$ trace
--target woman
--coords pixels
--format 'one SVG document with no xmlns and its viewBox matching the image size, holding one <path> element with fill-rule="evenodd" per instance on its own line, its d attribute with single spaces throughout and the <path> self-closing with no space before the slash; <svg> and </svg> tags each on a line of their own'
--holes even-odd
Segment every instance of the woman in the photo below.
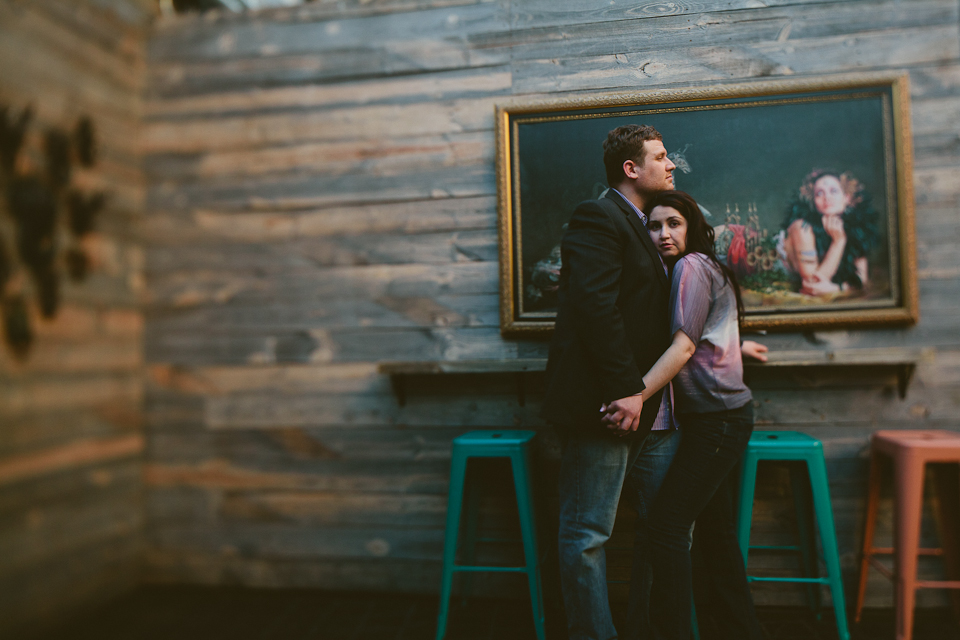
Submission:
<svg viewBox="0 0 960 640">
<path fill-rule="evenodd" d="M 868 255 L 879 243 L 879 231 L 876 212 L 871 205 L 861 183 L 850 174 L 816 169 L 806 176 L 789 210 L 780 239 L 778 249 L 787 270 L 799 277 L 799 292 L 810 295 L 826 294 L 864 288 L 868 282 Z"/>
<path fill-rule="evenodd" d="M 689 640 L 692 585 L 689 541 L 691 527 L 696 520 L 699 539 L 710 541 L 708 574 L 713 587 L 709 612 L 722 637 L 749 640 L 762 638 L 753 607 L 734 527 L 731 488 L 725 480 L 744 452 L 753 429 L 752 395 L 744 383 L 739 330 L 743 309 L 736 277 L 715 255 L 713 232 L 693 198 L 680 191 L 665 191 L 651 203 L 647 232 L 672 273 L 671 299 L 673 343 L 642 380 L 651 394 L 673 378 L 677 413 L 682 431 L 681 445 L 661 487 L 647 521 L 654 581 L 651 606 L 655 638 Z M 766 349 L 745 344 L 747 353 Z"/>
</svg>

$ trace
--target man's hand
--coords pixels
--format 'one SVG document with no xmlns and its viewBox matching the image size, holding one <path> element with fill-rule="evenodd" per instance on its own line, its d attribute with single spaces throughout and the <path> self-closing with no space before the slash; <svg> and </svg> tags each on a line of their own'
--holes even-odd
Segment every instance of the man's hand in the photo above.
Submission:
<svg viewBox="0 0 960 640">
<path fill-rule="evenodd" d="M 766 362 L 768 358 L 765 354 L 768 352 L 768 348 L 764 345 L 750 340 L 744 340 L 741 346 L 741 351 L 743 356 L 750 357 L 762 362 Z"/>
<path fill-rule="evenodd" d="M 637 430 L 643 403 L 642 394 L 619 399 L 601 407 L 601 411 L 607 412 L 600 421 L 609 429 L 621 436 Z"/>
</svg>

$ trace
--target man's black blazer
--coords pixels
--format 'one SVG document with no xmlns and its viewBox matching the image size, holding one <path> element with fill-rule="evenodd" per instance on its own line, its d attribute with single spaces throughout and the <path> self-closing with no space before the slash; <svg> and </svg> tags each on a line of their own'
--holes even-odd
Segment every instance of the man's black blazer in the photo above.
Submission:
<svg viewBox="0 0 960 640">
<path fill-rule="evenodd" d="M 605 429 L 600 422 L 600 404 L 638 393 L 644 389 L 642 377 L 669 346 L 669 283 L 656 250 L 636 211 L 612 188 L 602 199 L 582 202 L 575 210 L 561 244 L 562 263 L 558 293 L 559 306 L 546 374 L 546 391 L 541 415 L 548 421 L 560 426 L 584 429 Z M 655 419 L 661 399 L 660 392 L 644 400 L 637 437 L 645 436 Z"/>
</svg>

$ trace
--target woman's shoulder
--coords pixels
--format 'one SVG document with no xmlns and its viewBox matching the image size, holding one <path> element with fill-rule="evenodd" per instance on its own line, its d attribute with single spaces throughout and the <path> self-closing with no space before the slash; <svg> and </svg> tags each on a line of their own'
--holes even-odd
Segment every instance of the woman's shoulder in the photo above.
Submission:
<svg viewBox="0 0 960 640">
<path fill-rule="evenodd" d="M 708 257 L 704 254 L 697 252 L 691 252 L 681 257 L 677 262 L 674 267 L 673 275 L 675 279 L 682 281 L 688 281 L 692 279 L 696 279 L 701 281 L 705 284 L 715 281 L 718 276 L 722 278 L 722 273 L 715 263 Z"/>
<path fill-rule="evenodd" d="M 681 270 L 699 272 L 718 272 L 720 271 L 716 264 L 705 254 L 698 252 L 690 252 L 681 257 L 678 261 L 675 268 L 679 268 Z"/>
</svg>

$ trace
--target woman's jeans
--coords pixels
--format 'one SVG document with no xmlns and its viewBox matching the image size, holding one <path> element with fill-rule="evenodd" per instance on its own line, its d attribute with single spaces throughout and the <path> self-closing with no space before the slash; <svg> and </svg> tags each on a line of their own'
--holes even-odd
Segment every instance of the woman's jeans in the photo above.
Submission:
<svg viewBox="0 0 960 640">
<path fill-rule="evenodd" d="M 749 441 L 753 428 L 752 402 L 742 408 L 712 413 L 686 414 L 679 416 L 683 436 L 680 448 L 658 494 L 648 519 L 649 556 L 654 578 L 651 606 L 654 637 L 658 640 L 686 640 L 690 639 L 692 586 L 689 534 L 691 526 L 696 520 L 696 538 L 711 540 L 711 552 L 718 562 L 709 570 L 722 572 L 716 578 L 728 592 L 725 604 L 735 608 L 726 618 L 734 620 L 740 631 L 725 630 L 725 637 L 749 640 L 761 637 L 747 583 L 742 557 L 734 528 L 728 488 L 721 491 L 714 502 L 715 493 L 739 461 Z"/>
<path fill-rule="evenodd" d="M 604 544 L 611 535 L 622 490 L 636 508 L 639 516 L 631 583 L 631 602 L 638 604 L 628 614 L 628 624 L 633 630 L 645 626 L 646 610 L 650 568 L 647 560 L 649 548 L 644 542 L 644 522 L 681 441 L 677 430 L 653 431 L 644 439 L 619 438 L 611 434 L 585 431 L 570 433 L 563 447 L 560 475 L 560 518 L 559 541 L 560 576 L 570 640 L 607 640 L 618 637 L 612 622 L 608 598 Z"/>
</svg>

